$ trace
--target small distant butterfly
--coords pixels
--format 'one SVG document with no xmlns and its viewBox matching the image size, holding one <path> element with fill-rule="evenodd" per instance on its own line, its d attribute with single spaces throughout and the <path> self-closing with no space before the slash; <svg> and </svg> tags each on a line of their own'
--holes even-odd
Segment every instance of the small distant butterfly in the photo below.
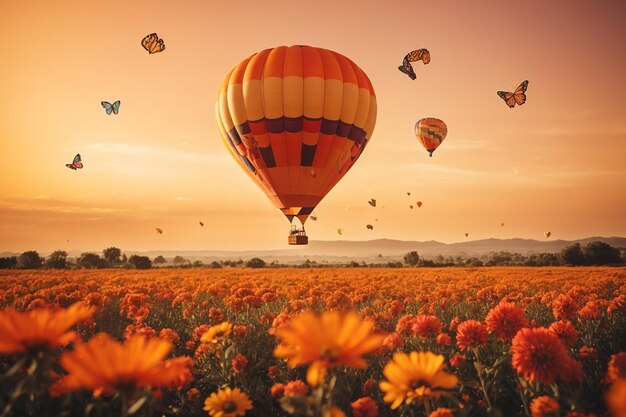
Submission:
<svg viewBox="0 0 626 417">
<path fill-rule="evenodd" d="M 317 216 L 313 215 L 310 216 L 311 220 L 316 221 L 317 221 Z"/>
<path fill-rule="evenodd" d="M 525 80 L 517 87 L 513 93 L 510 92 L 500 91 L 497 92 L 498 96 L 500 96 L 510 108 L 514 108 L 515 104 L 519 105 L 523 105 L 526 101 L 526 97 L 525 93 L 527 89 L 529 81 Z"/>
<path fill-rule="evenodd" d="M 368 230 L 373 230 L 373 225 L 369 224 L 367 224 L 366 227 Z"/>
<path fill-rule="evenodd" d="M 155 228 L 156 232 L 159 234 L 163 234 L 163 230 L 160 228 Z"/>
<path fill-rule="evenodd" d="M 65 166 L 73 170 L 80 169 L 84 168 L 83 167 L 80 154 L 77 154 L 74 158 L 72 163 L 70 164 L 65 164 Z"/>
<path fill-rule="evenodd" d="M 410 62 L 416 62 L 421 60 L 426 66 L 430 61 L 430 52 L 426 49 L 423 48 L 410 52 L 404 57 L 402 65 L 398 67 L 399 70 L 413 80 L 416 80 L 416 75 L 412 66 Z"/>
<path fill-rule="evenodd" d="M 376 207 L 376 200 L 372 198 L 372 200 L 371 198 L 368 202 L 372 207 Z"/>
<path fill-rule="evenodd" d="M 201 221 L 199 221 L 200 226 L 202 226 L 203 228 L 204 224 L 202 221 Z"/>
<path fill-rule="evenodd" d="M 143 48 L 151 54 L 162 52 L 165 48 L 164 40 L 159 38 L 155 32 L 144 37 L 141 42 Z"/>
<path fill-rule="evenodd" d="M 104 101 L 101 102 L 102 107 L 106 110 L 107 115 L 111 115 L 111 113 L 113 113 L 117 115 L 119 111 L 120 105 L 121 104 L 119 100 L 117 100 L 112 104 L 108 102 Z"/>
</svg>

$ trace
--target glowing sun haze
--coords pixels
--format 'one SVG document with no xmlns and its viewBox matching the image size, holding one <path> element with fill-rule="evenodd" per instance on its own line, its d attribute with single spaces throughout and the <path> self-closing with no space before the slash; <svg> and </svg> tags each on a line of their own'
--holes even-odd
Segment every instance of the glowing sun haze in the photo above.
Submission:
<svg viewBox="0 0 626 417">
<path fill-rule="evenodd" d="M 0 250 L 100 249 L 113 245 L 129 250 L 166 249 L 265 249 L 287 247 L 288 222 L 234 162 L 219 138 L 214 109 L 217 90 L 228 71 L 243 59 L 260 50 L 281 45 L 305 44 L 331 49 L 352 59 L 370 77 L 377 95 L 378 118 L 370 143 L 357 163 L 314 211 L 320 220 L 306 222 L 311 240 L 390 238 L 408 240 L 461 241 L 467 231 L 472 239 L 517 237 L 542 239 L 544 230 L 552 230 L 552 239 L 626 235 L 626 31 L 623 23 L 626 1 L 481 1 L 261 1 L 107 1 L 3 2 L 0 18 L 0 162 Z M 427 116 L 443 119 L 448 127 L 448 136 L 431 159 L 412 134 L 415 121 Z M 415 63 L 416 82 L 396 69 L 408 51 L 428 47 L 432 58 L 430 64 Z M 495 91 L 513 89 L 524 79 L 529 79 L 526 105 L 509 109 Z M 165 52 L 150 56 L 139 44 L 142 38 L 153 31 L 166 41 Z M 119 114 L 107 116 L 100 101 L 122 100 Z M 76 172 L 64 167 L 80 152 L 85 168 Z M 366 203 L 371 197 L 378 199 L 376 209 Z M 409 210 L 420 199 L 424 206 Z"/>
</svg>

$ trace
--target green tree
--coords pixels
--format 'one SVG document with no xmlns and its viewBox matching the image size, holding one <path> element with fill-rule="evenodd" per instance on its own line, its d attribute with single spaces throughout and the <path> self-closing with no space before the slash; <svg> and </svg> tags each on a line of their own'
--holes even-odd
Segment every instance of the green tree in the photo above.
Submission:
<svg viewBox="0 0 626 417">
<path fill-rule="evenodd" d="M 163 264 L 167 262 L 167 261 L 162 255 L 158 255 L 160 256 L 155 257 L 153 261 L 154 264 Z"/>
<path fill-rule="evenodd" d="M 122 254 L 120 249 L 116 247 L 110 247 L 103 250 L 103 257 L 111 266 L 118 265 L 121 263 L 121 256 Z"/>
<path fill-rule="evenodd" d="M 39 255 L 37 251 L 28 251 L 21 253 L 17 260 L 17 267 L 21 269 L 36 269 L 42 266 L 43 260 Z"/>
<path fill-rule="evenodd" d="M 91 253 L 82 253 L 77 262 L 77 263 L 81 268 L 90 269 L 97 269 L 106 268 L 109 266 L 107 260 L 100 258 L 99 254 Z"/>
<path fill-rule="evenodd" d="M 48 258 L 45 263 L 46 267 L 56 269 L 62 269 L 66 268 L 67 264 L 67 257 L 68 255 L 66 251 L 58 250 L 52 253 Z"/>
<path fill-rule="evenodd" d="M 128 259 L 129 264 L 133 265 L 135 269 L 149 269 L 152 267 L 152 263 L 149 257 L 145 256 L 133 255 Z"/>
<path fill-rule="evenodd" d="M 405 264 L 407 264 L 411 266 L 416 266 L 419 262 L 420 258 L 417 252 L 418 251 L 411 251 L 404 255 L 403 259 Z"/>
<path fill-rule="evenodd" d="M 245 265 L 249 268 L 264 268 L 266 264 L 266 262 L 260 258 L 256 257 L 254 257 L 247 261 Z"/>
<path fill-rule="evenodd" d="M 176 265 L 180 265 L 188 263 L 190 261 L 181 256 L 178 255 L 173 258 L 173 263 Z"/>
<path fill-rule="evenodd" d="M 592 265 L 601 265 L 616 264 L 621 262 L 621 255 L 619 249 L 613 247 L 606 243 L 599 241 L 594 241 L 584 246 L 582 250 L 583 254 L 584 254 L 586 263 Z"/>
<path fill-rule="evenodd" d="M 563 263 L 567 265 L 585 265 L 585 257 L 582 251 L 581 246 L 578 242 L 574 244 L 566 247 L 562 250 L 560 254 L 560 258 Z"/>
</svg>

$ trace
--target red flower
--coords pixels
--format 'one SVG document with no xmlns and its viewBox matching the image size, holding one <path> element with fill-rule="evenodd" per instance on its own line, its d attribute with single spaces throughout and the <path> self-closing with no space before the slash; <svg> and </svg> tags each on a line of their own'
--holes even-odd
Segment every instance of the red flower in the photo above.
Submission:
<svg viewBox="0 0 626 417">
<path fill-rule="evenodd" d="M 366 396 L 367 397 L 362 397 L 351 403 L 352 412 L 354 417 L 377 417 L 379 412 L 377 403 L 370 397 Z"/>
<path fill-rule="evenodd" d="M 388 351 L 396 350 L 404 346 L 404 340 L 400 334 L 393 332 L 386 336 L 382 344 L 382 348 Z"/>
<path fill-rule="evenodd" d="M 395 328 L 395 331 L 400 334 L 407 334 L 411 331 L 413 323 L 415 319 L 412 315 L 406 315 L 402 317 L 398 320 L 398 321 Z"/>
<path fill-rule="evenodd" d="M 415 317 L 413 322 L 412 329 L 413 334 L 422 338 L 435 337 L 442 331 L 442 325 L 440 320 L 436 316 L 430 315 L 419 315 Z"/>
<path fill-rule="evenodd" d="M 547 384 L 554 382 L 559 375 L 564 369 L 564 363 L 570 359 L 565 348 L 558 337 L 552 332 L 544 328 L 526 328 L 519 331 L 513 339 L 511 348 L 512 356 L 512 366 L 520 374 L 529 380 Z"/>
<path fill-rule="evenodd" d="M 554 398 L 547 396 L 542 396 L 534 399 L 530 405 L 530 409 L 533 417 L 543 417 L 556 416 L 560 408 L 559 404 Z"/>
<path fill-rule="evenodd" d="M 488 338 L 488 332 L 486 326 L 475 320 L 467 320 L 458 325 L 456 338 L 458 347 L 462 350 L 480 346 L 486 343 Z"/>
<path fill-rule="evenodd" d="M 566 347 L 573 347 L 577 342 L 579 332 L 574 328 L 570 322 L 562 320 L 562 321 L 555 322 L 550 325 L 549 330 L 557 336 Z"/>
<path fill-rule="evenodd" d="M 282 398 L 285 394 L 285 385 L 281 383 L 274 383 L 270 389 L 271 396 L 274 398 Z"/>
<path fill-rule="evenodd" d="M 621 352 L 611 356 L 610 360 L 608 364 L 608 368 L 606 378 L 608 382 L 612 383 L 620 378 L 626 379 L 626 352 Z"/>
<path fill-rule="evenodd" d="M 451 366 L 457 368 L 458 368 L 462 367 L 465 363 L 467 359 L 465 356 L 457 352 L 451 357 L 449 361 Z"/>
<path fill-rule="evenodd" d="M 437 335 L 436 339 L 436 343 L 443 346 L 447 346 L 451 345 L 452 341 L 450 336 L 446 333 L 442 332 Z"/>
<path fill-rule="evenodd" d="M 519 330 L 529 325 L 528 320 L 523 316 L 524 312 L 522 309 L 509 302 L 501 302 L 489 312 L 485 320 L 485 323 L 489 331 L 495 334 L 497 338 L 511 340 Z"/>
<path fill-rule="evenodd" d="M 296 380 L 288 382 L 284 389 L 284 395 L 289 397 L 290 396 L 305 396 L 308 392 L 308 387 L 303 381 L 299 380 Z"/>
<path fill-rule="evenodd" d="M 454 417 L 454 416 L 451 409 L 445 408 L 437 408 L 437 409 L 430 413 L 428 417 Z"/>
<path fill-rule="evenodd" d="M 248 363 L 248 359 L 243 355 L 239 353 L 232 359 L 231 364 L 232 368 L 235 373 L 239 373 L 243 371 L 247 367 Z"/>
</svg>

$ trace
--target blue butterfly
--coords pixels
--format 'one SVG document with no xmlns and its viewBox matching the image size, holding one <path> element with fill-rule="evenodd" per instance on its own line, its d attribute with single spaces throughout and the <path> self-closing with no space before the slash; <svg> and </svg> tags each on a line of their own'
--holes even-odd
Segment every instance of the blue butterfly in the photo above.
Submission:
<svg viewBox="0 0 626 417">
<path fill-rule="evenodd" d="M 117 100 L 112 104 L 108 102 L 104 101 L 101 102 L 101 104 L 106 111 L 107 115 L 111 115 L 111 113 L 118 114 L 120 105 L 121 104 L 119 100 Z"/>
</svg>

